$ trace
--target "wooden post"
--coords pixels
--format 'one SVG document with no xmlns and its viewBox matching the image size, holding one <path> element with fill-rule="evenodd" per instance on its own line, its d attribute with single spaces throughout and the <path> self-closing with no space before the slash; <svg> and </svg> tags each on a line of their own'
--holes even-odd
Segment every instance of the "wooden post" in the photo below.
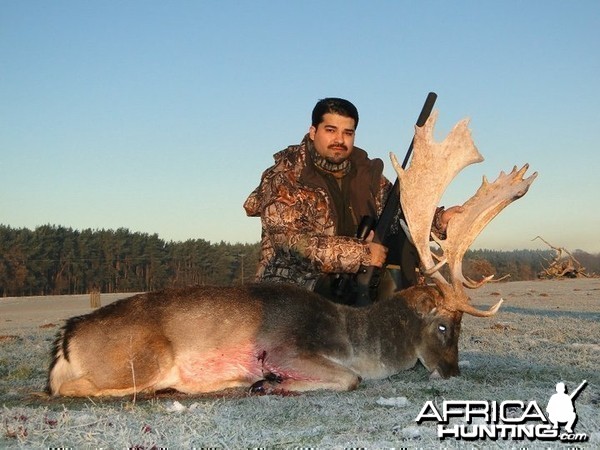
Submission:
<svg viewBox="0 0 600 450">
<path fill-rule="evenodd" d="M 101 299 L 100 290 L 95 288 L 95 289 L 91 290 L 90 295 L 90 307 L 93 308 L 100 308 L 101 306 Z"/>
</svg>

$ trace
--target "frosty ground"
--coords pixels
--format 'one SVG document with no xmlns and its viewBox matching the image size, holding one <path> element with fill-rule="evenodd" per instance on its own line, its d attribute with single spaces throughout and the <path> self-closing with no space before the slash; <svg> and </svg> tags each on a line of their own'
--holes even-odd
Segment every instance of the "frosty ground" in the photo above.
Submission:
<svg viewBox="0 0 600 450">
<path fill-rule="evenodd" d="M 447 380 L 429 381 L 427 372 L 420 366 L 383 380 L 362 383 L 356 391 L 346 393 L 316 392 L 294 396 L 250 396 L 240 389 L 209 396 L 186 396 L 177 394 L 118 399 L 77 399 L 49 398 L 43 394 L 54 336 L 66 318 L 90 312 L 89 296 L 0 298 L 0 448 L 37 448 L 60 447 L 85 448 L 241 448 L 254 447 L 281 448 L 306 447 L 333 448 L 359 447 L 378 448 L 404 447 L 413 448 L 565 448 L 574 446 L 554 441 L 525 440 L 469 441 L 438 438 L 435 424 L 426 422 L 419 425 L 414 421 L 426 401 L 461 400 L 510 400 L 535 401 L 544 408 L 558 381 L 563 381 L 571 391 L 585 379 L 589 383 L 574 402 L 579 419 L 575 431 L 586 434 L 590 440 L 575 446 L 592 449 L 600 446 L 600 279 L 492 283 L 472 293 L 474 304 L 480 306 L 493 304 L 500 296 L 506 300 L 497 316 L 487 319 L 464 316 L 460 345 L 461 376 Z M 101 303 L 105 304 L 127 295 L 103 294 Z"/>
</svg>

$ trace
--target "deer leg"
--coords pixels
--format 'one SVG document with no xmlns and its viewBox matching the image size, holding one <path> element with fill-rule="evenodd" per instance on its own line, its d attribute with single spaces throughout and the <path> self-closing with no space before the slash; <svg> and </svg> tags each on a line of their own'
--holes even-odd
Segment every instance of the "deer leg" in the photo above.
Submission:
<svg viewBox="0 0 600 450">
<path fill-rule="evenodd" d="M 59 388 L 58 394 L 62 396 L 74 397 L 112 396 L 117 397 L 135 394 L 138 390 L 133 388 L 113 389 L 99 389 L 88 377 L 82 377 L 77 379 L 65 381 Z"/>
<path fill-rule="evenodd" d="M 64 396 L 81 397 L 90 396 L 94 396 L 98 394 L 99 390 L 89 379 L 81 377 L 73 380 L 67 380 L 62 383 L 59 388 L 56 394 Z"/>
<path fill-rule="evenodd" d="M 323 356 L 312 356 L 308 357 L 299 357 L 287 363 L 288 368 L 274 372 L 267 372 L 262 380 L 255 382 L 250 388 L 250 393 L 263 394 L 284 394 L 290 392 L 300 392 L 324 389 L 326 390 L 345 391 L 353 390 L 359 385 L 361 378 L 356 372 Z"/>
<path fill-rule="evenodd" d="M 167 340 L 163 338 L 145 339 L 124 338 L 125 345 L 92 347 L 94 358 L 85 358 L 85 348 L 81 345 L 71 347 L 70 362 L 61 355 L 55 365 L 51 375 L 51 383 L 56 394 L 75 397 L 94 396 L 121 396 L 143 391 L 152 391 L 158 388 L 169 387 L 173 362 L 171 346 Z"/>
</svg>

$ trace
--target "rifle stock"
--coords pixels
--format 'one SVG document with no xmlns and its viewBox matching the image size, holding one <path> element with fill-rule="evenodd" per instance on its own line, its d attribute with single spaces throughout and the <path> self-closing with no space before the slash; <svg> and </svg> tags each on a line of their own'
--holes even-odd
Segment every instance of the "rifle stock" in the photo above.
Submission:
<svg viewBox="0 0 600 450">
<path fill-rule="evenodd" d="M 391 226 L 393 221 L 401 207 L 400 203 L 399 182 L 397 178 L 389 194 L 384 207 L 374 229 L 374 237 L 373 242 L 380 244 L 383 242 Z M 360 268 L 356 276 L 356 291 L 355 306 L 366 306 L 371 303 L 370 292 L 370 283 L 376 268 L 372 266 Z M 429 92 L 415 125 L 421 127 L 424 125 L 431 113 L 438 95 L 433 92 Z M 407 166 L 411 156 L 414 144 L 414 136 L 410 144 L 402 164 L 403 169 Z"/>
</svg>

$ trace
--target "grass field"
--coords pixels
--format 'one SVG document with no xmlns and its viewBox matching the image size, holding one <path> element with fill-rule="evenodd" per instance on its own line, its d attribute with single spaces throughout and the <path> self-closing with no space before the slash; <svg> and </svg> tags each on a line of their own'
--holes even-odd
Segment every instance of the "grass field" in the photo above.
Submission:
<svg viewBox="0 0 600 450">
<path fill-rule="evenodd" d="M 118 399 L 52 399 L 43 395 L 53 339 L 65 318 L 90 311 L 87 296 L 0 299 L 0 448 L 193 448 L 207 447 L 228 448 L 283 448 L 306 447 L 333 448 L 359 447 L 376 448 L 568 448 L 600 448 L 600 279 L 500 283 L 487 285 L 473 293 L 474 304 L 491 305 L 501 296 L 506 300 L 499 313 L 491 319 L 464 317 L 460 345 L 461 377 L 430 381 L 427 372 L 420 366 L 384 380 L 365 382 L 355 391 L 346 393 L 319 392 L 290 396 L 249 396 L 243 391 L 235 390 L 212 396 L 185 396 L 179 394 Z M 574 432 L 587 435 L 588 441 L 567 444 L 556 441 L 500 439 L 496 441 L 439 440 L 436 425 L 432 420 L 417 424 L 414 420 L 428 400 L 440 406 L 444 400 L 520 400 L 526 403 L 534 400 L 544 409 L 558 382 L 563 381 L 571 391 L 585 379 L 589 383 L 576 399 L 575 404 L 579 419 Z M 102 295 L 103 305 L 121 296 Z"/>
</svg>

